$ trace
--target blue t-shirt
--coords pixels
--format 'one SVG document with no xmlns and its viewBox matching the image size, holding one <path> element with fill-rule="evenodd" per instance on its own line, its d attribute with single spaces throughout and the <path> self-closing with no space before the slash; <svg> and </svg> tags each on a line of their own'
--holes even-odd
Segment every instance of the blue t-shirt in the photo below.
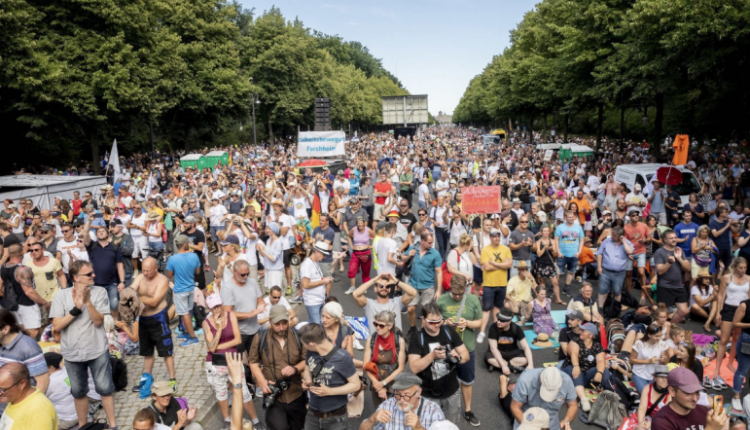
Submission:
<svg viewBox="0 0 750 430">
<path fill-rule="evenodd" d="M 343 349 L 339 349 L 328 361 L 317 375 L 313 379 L 313 383 L 320 383 L 321 386 L 325 386 L 333 388 L 345 385 L 350 377 L 356 374 L 356 369 L 354 365 L 352 357 Z M 348 400 L 348 395 L 341 395 L 320 397 L 310 392 L 310 407 L 319 412 L 331 412 L 346 407 Z M 308 368 L 312 374 L 316 373 L 315 369 L 322 361 L 323 357 L 315 352 L 307 351 L 306 359 Z"/>
<path fill-rule="evenodd" d="M 696 236 L 699 225 L 693 222 L 687 225 L 683 222 L 679 222 L 674 228 L 674 230 L 678 239 L 687 238 L 687 240 L 681 243 L 677 244 L 682 250 L 686 257 L 692 257 L 691 243 L 693 238 Z"/>
<path fill-rule="evenodd" d="M 750 241 L 748 241 L 744 246 L 740 248 L 740 253 L 746 254 L 750 254 Z M 742 230 L 739 237 L 744 238 L 750 236 L 750 234 L 746 230 Z"/>
<path fill-rule="evenodd" d="M 184 293 L 193 291 L 195 287 L 195 270 L 201 266 L 198 256 L 193 252 L 187 253 L 180 253 L 172 255 L 168 260 L 166 270 L 172 272 L 174 276 L 174 293 Z"/>
<path fill-rule="evenodd" d="M 424 290 L 435 286 L 435 269 L 441 267 L 443 261 L 439 252 L 434 248 L 430 248 L 430 250 L 422 256 L 420 256 L 419 244 L 415 244 L 407 250 L 407 254 L 412 249 L 416 249 L 416 254 L 412 257 L 413 261 L 412 266 L 412 274 L 410 280 L 410 284 L 418 290 Z"/>
<path fill-rule="evenodd" d="M 555 231 L 555 237 L 560 239 L 559 244 L 560 251 L 563 256 L 568 258 L 573 257 L 579 252 L 580 241 L 583 239 L 584 235 L 583 229 L 579 225 L 575 224 L 569 227 L 567 224 L 560 224 Z"/>
<path fill-rule="evenodd" d="M 719 237 L 714 237 L 712 232 L 711 236 L 717 248 L 722 249 L 731 249 L 730 239 L 731 229 L 727 228 Z M 724 222 L 720 222 L 715 219 L 709 223 L 710 230 L 714 230 L 719 231 L 725 227 L 732 220 L 728 219 Z"/>
</svg>

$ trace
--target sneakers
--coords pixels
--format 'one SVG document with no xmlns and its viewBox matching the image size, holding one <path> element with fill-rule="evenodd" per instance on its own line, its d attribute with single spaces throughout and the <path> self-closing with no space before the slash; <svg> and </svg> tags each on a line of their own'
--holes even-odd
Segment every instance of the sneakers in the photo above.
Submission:
<svg viewBox="0 0 750 430">
<path fill-rule="evenodd" d="M 364 346 L 360 343 L 358 339 L 355 338 L 353 341 L 353 348 L 359 350 L 364 350 Z"/>
<path fill-rule="evenodd" d="M 202 328 L 199 328 L 194 330 L 194 335 L 195 333 L 196 337 L 198 336 L 203 336 L 204 332 L 203 332 Z"/>
<path fill-rule="evenodd" d="M 563 294 L 567 296 L 568 297 L 573 297 L 569 286 L 567 286 L 563 288 Z"/>
<path fill-rule="evenodd" d="M 287 300 L 291 303 L 296 304 L 303 303 L 303 301 L 302 297 L 296 296 L 298 297 L 293 298 L 289 300 Z"/>
<path fill-rule="evenodd" d="M 188 333 L 184 332 L 179 332 L 176 337 L 177 337 L 178 340 L 186 340 L 190 338 L 190 336 Z"/>
<path fill-rule="evenodd" d="M 737 411 L 743 411 L 742 402 L 740 398 L 733 397 L 731 404 L 733 409 Z"/>
<path fill-rule="evenodd" d="M 478 418 L 474 415 L 472 411 L 467 411 L 465 412 L 464 413 L 464 417 L 468 420 L 471 425 L 476 427 L 480 425 L 480 422 Z"/>
<path fill-rule="evenodd" d="M 178 393 L 177 392 L 177 380 L 175 379 L 171 379 L 167 382 L 171 389 L 172 388 L 174 394 Z"/>
<path fill-rule="evenodd" d="M 179 346 L 184 347 L 190 346 L 196 344 L 200 343 L 199 342 L 197 338 L 190 338 L 185 341 L 179 344 Z"/>
<path fill-rule="evenodd" d="M 711 379 L 710 377 L 706 375 L 703 379 L 703 383 L 702 385 L 707 389 L 711 389 L 712 387 Z"/>
<path fill-rule="evenodd" d="M 485 341 L 486 336 L 484 332 L 480 332 L 477 336 L 476 341 L 478 343 L 483 343 L 484 339 Z"/>
<path fill-rule="evenodd" d="M 588 398 L 584 396 L 584 397 L 580 399 L 580 402 L 582 411 L 588 413 L 591 409 L 591 404 Z"/>
<path fill-rule="evenodd" d="M 356 288 L 352 286 L 344 293 L 348 295 L 353 294 L 353 293 L 356 289 Z"/>
<path fill-rule="evenodd" d="M 717 391 L 720 391 L 728 388 L 728 386 L 725 381 L 721 376 L 716 376 L 712 381 L 712 388 Z"/>
<path fill-rule="evenodd" d="M 137 385 L 133 386 L 131 390 L 132 392 L 136 392 L 136 393 L 140 391 L 140 385 Z"/>
<path fill-rule="evenodd" d="M 293 294 L 293 290 L 291 286 L 288 286 L 286 289 L 286 295 L 291 295 Z"/>
</svg>

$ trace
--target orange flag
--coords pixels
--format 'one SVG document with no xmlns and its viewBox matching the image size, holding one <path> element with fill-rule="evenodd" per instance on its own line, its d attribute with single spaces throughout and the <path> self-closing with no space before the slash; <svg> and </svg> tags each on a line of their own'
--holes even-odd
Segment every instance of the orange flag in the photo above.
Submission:
<svg viewBox="0 0 750 430">
<path fill-rule="evenodd" d="M 675 153 L 673 159 L 673 165 L 678 166 L 687 164 L 688 156 L 688 152 L 690 144 L 688 135 L 678 134 L 680 135 L 676 135 L 673 144 L 673 148 L 675 148 Z"/>
</svg>

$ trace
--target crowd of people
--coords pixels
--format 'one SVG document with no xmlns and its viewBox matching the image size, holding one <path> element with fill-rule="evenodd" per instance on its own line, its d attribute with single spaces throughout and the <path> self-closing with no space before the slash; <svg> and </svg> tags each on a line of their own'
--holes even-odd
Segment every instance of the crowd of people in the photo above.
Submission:
<svg viewBox="0 0 750 430">
<path fill-rule="evenodd" d="M 656 181 L 630 188 L 614 179 L 617 166 L 648 161 L 647 145 L 604 143 L 603 151 L 590 158 L 550 156 L 515 132 L 501 143 L 483 143 L 480 131 L 461 128 L 432 128 L 410 138 L 374 133 L 347 144 L 347 157 L 338 169 L 303 167 L 292 143 L 226 149 L 232 162 L 204 169 L 181 166 L 176 155 L 122 157 L 111 183 L 98 190 L 82 190 L 41 209 L 30 199 L 6 200 L 0 215 L 2 308 L 0 312 L 0 396 L 4 412 L 0 429 L 75 429 L 92 421 L 91 404 L 102 406 L 109 428 L 118 429 L 114 392 L 126 388 L 153 402 L 133 417 L 133 429 L 202 429 L 190 400 L 181 397 L 174 357 L 185 348 L 205 347 L 205 374 L 227 429 L 240 429 L 244 411 L 255 429 L 345 429 L 368 391 L 374 411 L 361 422 L 360 429 L 449 429 L 464 421 L 475 427 L 482 423 L 471 407 L 477 366 L 499 371 L 499 407 L 518 429 L 571 429 L 574 419 L 590 422 L 612 391 L 634 426 L 641 429 L 740 428 L 713 395 L 729 388 L 721 369 L 733 371 L 731 415 L 747 416 L 750 399 L 740 397 L 750 365 L 750 217 L 750 161 L 738 147 L 715 148 L 694 146 L 686 167 L 700 180 L 701 192 L 681 197 L 673 185 Z M 463 204 L 462 189 L 494 185 L 501 195 L 497 213 L 475 214 Z M 143 357 L 128 369 L 142 375 L 137 386 L 123 387 L 117 375 L 123 354 Z M 556 347 L 557 366 L 545 366 L 532 348 Z M 350 295 L 362 313 L 344 316 L 343 295 Z M 163 362 L 169 379 L 154 382 L 153 368 Z M 692 318 L 704 325 L 700 345 L 697 332 L 686 329 Z M 364 329 L 348 317 L 364 317 Z M 588 391 L 601 392 L 592 404 Z M 492 422 L 498 410 L 483 413 Z M 333 285 L 346 275 L 343 289 Z M 713 360 L 712 375 L 703 370 Z M 535 143 L 550 139 L 534 134 Z M 256 411 L 261 396 L 264 413 Z"/>
</svg>

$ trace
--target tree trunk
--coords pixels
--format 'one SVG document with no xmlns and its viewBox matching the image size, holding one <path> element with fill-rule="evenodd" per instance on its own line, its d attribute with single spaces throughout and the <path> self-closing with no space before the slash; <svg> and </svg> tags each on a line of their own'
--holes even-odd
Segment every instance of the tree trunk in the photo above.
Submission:
<svg viewBox="0 0 750 430">
<path fill-rule="evenodd" d="M 656 110 L 654 125 L 654 131 L 653 138 L 651 144 L 651 154 L 655 157 L 657 162 L 659 161 L 661 155 L 660 152 L 660 139 L 662 139 L 662 132 L 664 108 L 664 97 L 663 93 L 657 93 L 655 100 Z"/>
<path fill-rule="evenodd" d="M 100 175 L 100 159 L 99 153 L 100 139 L 97 131 L 97 127 L 94 127 L 89 136 L 91 148 L 92 156 L 92 165 L 95 175 Z"/>
<path fill-rule="evenodd" d="M 624 102 L 620 110 L 621 110 L 620 115 L 620 130 L 619 145 L 619 149 L 621 153 L 624 151 L 624 142 L 623 144 L 625 121 L 625 107 Z"/>
<path fill-rule="evenodd" d="M 556 132 L 556 135 L 559 131 L 558 123 L 559 117 L 559 112 L 556 108 L 553 113 L 553 126 Z"/>
<path fill-rule="evenodd" d="M 546 141 L 545 139 L 547 135 L 547 126 L 548 128 L 547 119 L 547 113 L 544 113 L 543 118 L 543 130 L 541 143 Z"/>
<path fill-rule="evenodd" d="M 569 120 L 570 114 L 566 112 L 565 114 L 564 121 L 564 134 L 563 143 L 568 143 L 568 136 Z"/>
<path fill-rule="evenodd" d="M 186 152 L 188 151 L 190 146 L 189 141 L 189 136 L 190 130 L 189 123 L 186 121 L 184 124 L 184 149 Z"/>
<path fill-rule="evenodd" d="M 268 122 L 268 142 L 269 144 L 273 144 L 274 138 L 273 131 L 272 120 L 270 116 L 269 115 Z"/>
<path fill-rule="evenodd" d="M 604 104 L 600 103 L 598 107 L 597 131 L 596 146 L 596 154 L 598 155 L 599 151 L 601 147 L 603 120 Z"/>
<path fill-rule="evenodd" d="M 530 123 L 528 128 L 529 144 L 533 144 L 533 133 L 535 117 L 535 114 L 532 112 L 530 116 Z"/>
</svg>

